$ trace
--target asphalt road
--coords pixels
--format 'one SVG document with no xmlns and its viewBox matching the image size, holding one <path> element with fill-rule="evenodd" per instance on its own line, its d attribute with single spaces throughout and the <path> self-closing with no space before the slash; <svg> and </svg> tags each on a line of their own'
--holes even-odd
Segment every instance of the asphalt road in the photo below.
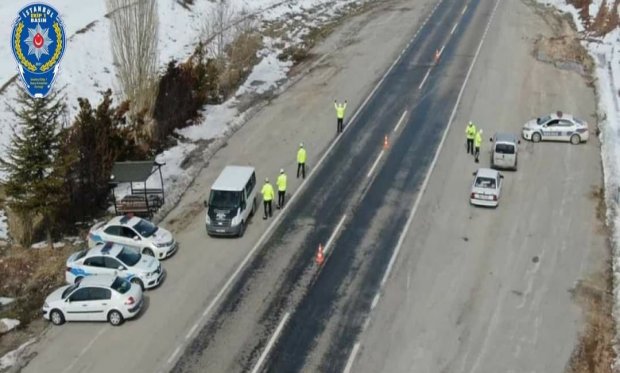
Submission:
<svg viewBox="0 0 620 373">
<path fill-rule="evenodd" d="M 162 286 L 146 294 L 146 307 L 139 317 L 116 329 L 105 324 L 75 323 L 49 328 L 39 341 L 27 349 L 28 363 L 22 372 L 154 372 L 168 370 L 212 313 L 231 283 L 236 280 L 239 266 L 256 253 L 257 244 L 274 221 L 251 220 L 243 239 L 217 239 L 207 237 L 204 228 L 204 210 L 202 203 L 211 185 L 226 164 L 255 165 L 259 179 L 268 176 L 275 178 L 279 169 L 284 167 L 289 173 L 289 195 L 295 195 L 302 182 L 291 176 L 295 168 L 295 153 L 299 142 L 303 141 L 308 151 L 308 161 L 311 169 L 334 140 L 335 128 L 333 99 L 348 99 L 350 114 L 361 104 L 392 63 L 434 5 L 433 0 L 391 0 L 378 3 L 368 12 L 345 21 L 323 42 L 312 51 L 314 58 L 299 67 L 291 85 L 281 94 L 274 98 L 247 123 L 226 141 L 227 145 L 210 158 L 208 166 L 202 170 L 177 207 L 161 224 L 173 232 L 180 243 L 179 253 L 162 263 L 169 274 Z"/>
<path fill-rule="evenodd" d="M 450 121 L 459 93 L 496 2 L 442 0 L 430 11 L 428 19 L 409 44 L 372 98 L 355 118 L 289 211 L 285 218 L 248 266 L 214 315 L 180 357 L 173 371 L 264 371 L 283 372 L 306 371 L 339 372 L 345 367 L 349 353 L 363 325 L 414 201 L 446 127 Z M 313 263 L 318 244 L 326 245 L 328 261 L 320 268 Z M 433 57 L 437 49 L 442 53 L 439 63 L 434 66 Z M 380 150 L 385 136 L 389 139 L 387 149 Z"/>
<path fill-rule="evenodd" d="M 521 124 L 537 114 L 561 109 L 583 117 L 591 123 L 591 137 L 587 144 L 572 146 L 565 143 L 522 143 L 518 172 L 505 172 L 503 195 L 499 206 L 495 211 L 468 206 L 467 195 L 475 165 L 462 148 L 462 127 L 457 125 L 450 132 L 401 248 L 399 257 L 364 331 L 356 343 L 349 360 L 351 372 L 564 372 L 584 328 L 583 312 L 570 293 L 578 282 L 587 282 L 605 268 L 609 255 L 601 220 L 597 220 L 595 191 L 602 186 L 600 147 L 596 134 L 594 92 L 579 75 L 538 62 L 531 56 L 532 42 L 537 33 L 553 37 L 550 29 L 531 7 L 520 1 L 503 0 L 498 9 L 456 117 L 456 123 L 464 123 L 471 118 L 483 127 L 488 136 L 497 131 L 518 132 Z M 489 155 L 485 150 L 480 166 L 489 166 Z"/>
</svg>

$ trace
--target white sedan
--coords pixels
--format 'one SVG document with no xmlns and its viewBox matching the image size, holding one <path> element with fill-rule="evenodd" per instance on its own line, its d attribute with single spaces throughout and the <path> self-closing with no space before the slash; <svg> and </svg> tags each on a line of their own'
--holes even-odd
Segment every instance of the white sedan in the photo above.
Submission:
<svg viewBox="0 0 620 373">
<path fill-rule="evenodd" d="M 495 207 L 498 205 L 502 186 L 503 175 L 496 170 L 487 168 L 481 168 L 474 172 L 474 180 L 472 184 L 470 196 L 470 203 L 474 205 L 491 207 Z"/>
<path fill-rule="evenodd" d="M 523 126 L 522 135 L 524 139 L 534 142 L 547 141 L 568 141 L 572 144 L 576 145 L 582 142 L 586 142 L 589 137 L 589 132 L 588 123 L 572 115 L 559 111 L 545 116 L 533 119 L 529 121 Z"/>
<path fill-rule="evenodd" d="M 120 325 L 127 319 L 135 317 L 143 306 L 143 292 L 139 286 L 117 276 L 94 276 L 85 278 L 79 283 L 58 288 L 47 297 L 42 309 L 43 317 L 56 325 L 60 325 L 67 321 L 107 321 L 114 326 Z"/>
</svg>

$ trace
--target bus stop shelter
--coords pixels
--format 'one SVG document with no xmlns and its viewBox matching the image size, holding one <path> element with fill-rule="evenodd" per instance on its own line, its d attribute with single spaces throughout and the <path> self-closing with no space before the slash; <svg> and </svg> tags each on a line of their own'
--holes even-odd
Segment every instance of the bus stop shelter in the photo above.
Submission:
<svg viewBox="0 0 620 373">
<path fill-rule="evenodd" d="M 113 167 L 109 183 L 111 187 L 115 211 L 116 215 L 121 215 L 130 213 L 138 216 L 151 217 L 165 203 L 165 197 L 161 167 L 166 163 L 160 163 L 154 160 L 138 161 L 116 162 Z M 159 172 L 160 188 L 147 188 L 147 181 L 155 172 Z M 130 188 L 130 193 L 117 199 L 115 189 L 121 184 L 129 184 Z"/>
</svg>

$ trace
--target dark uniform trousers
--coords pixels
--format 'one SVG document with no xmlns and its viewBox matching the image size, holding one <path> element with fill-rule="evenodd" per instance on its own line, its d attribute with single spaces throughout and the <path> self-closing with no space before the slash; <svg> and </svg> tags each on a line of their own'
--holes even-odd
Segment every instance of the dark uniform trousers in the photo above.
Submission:
<svg viewBox="0 0 620 373">
<path fill-rule="evenodd" d="M 301 172 L 302 177 L 305 179 L 305 163 L 298 163 L 297 172 L 297 178 L 299 178 Z"/>
</svg>

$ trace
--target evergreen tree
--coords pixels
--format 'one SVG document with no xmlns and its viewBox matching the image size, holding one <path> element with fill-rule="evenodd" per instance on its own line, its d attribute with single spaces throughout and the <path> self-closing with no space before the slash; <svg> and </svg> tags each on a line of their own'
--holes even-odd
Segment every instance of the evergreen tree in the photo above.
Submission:
<svg viewBox="0 0 620 373">
<path fill-rule="evenodd" d="M 0 168 L 7 173 L 5 188 L 10 208 L 22 216 L 35 216 L 41 218 L 50 248 L 52 247 L 52 236 L 55 225 L 55 219 L 60 209 L 66 202 L 66 194 L 63 187 L 66 170 L 66 159 L 58 156 L 63 137 L 62 122 L 66 109 L 63 98 L 58 90 L 44 98 L 33 98 L 21 91 L 16 101 L 16 107 L 9 107 L 16 117 L 17 122 L 13 129 L 12 137 L 4 158 L 0 159 Z"/>
</svg>

